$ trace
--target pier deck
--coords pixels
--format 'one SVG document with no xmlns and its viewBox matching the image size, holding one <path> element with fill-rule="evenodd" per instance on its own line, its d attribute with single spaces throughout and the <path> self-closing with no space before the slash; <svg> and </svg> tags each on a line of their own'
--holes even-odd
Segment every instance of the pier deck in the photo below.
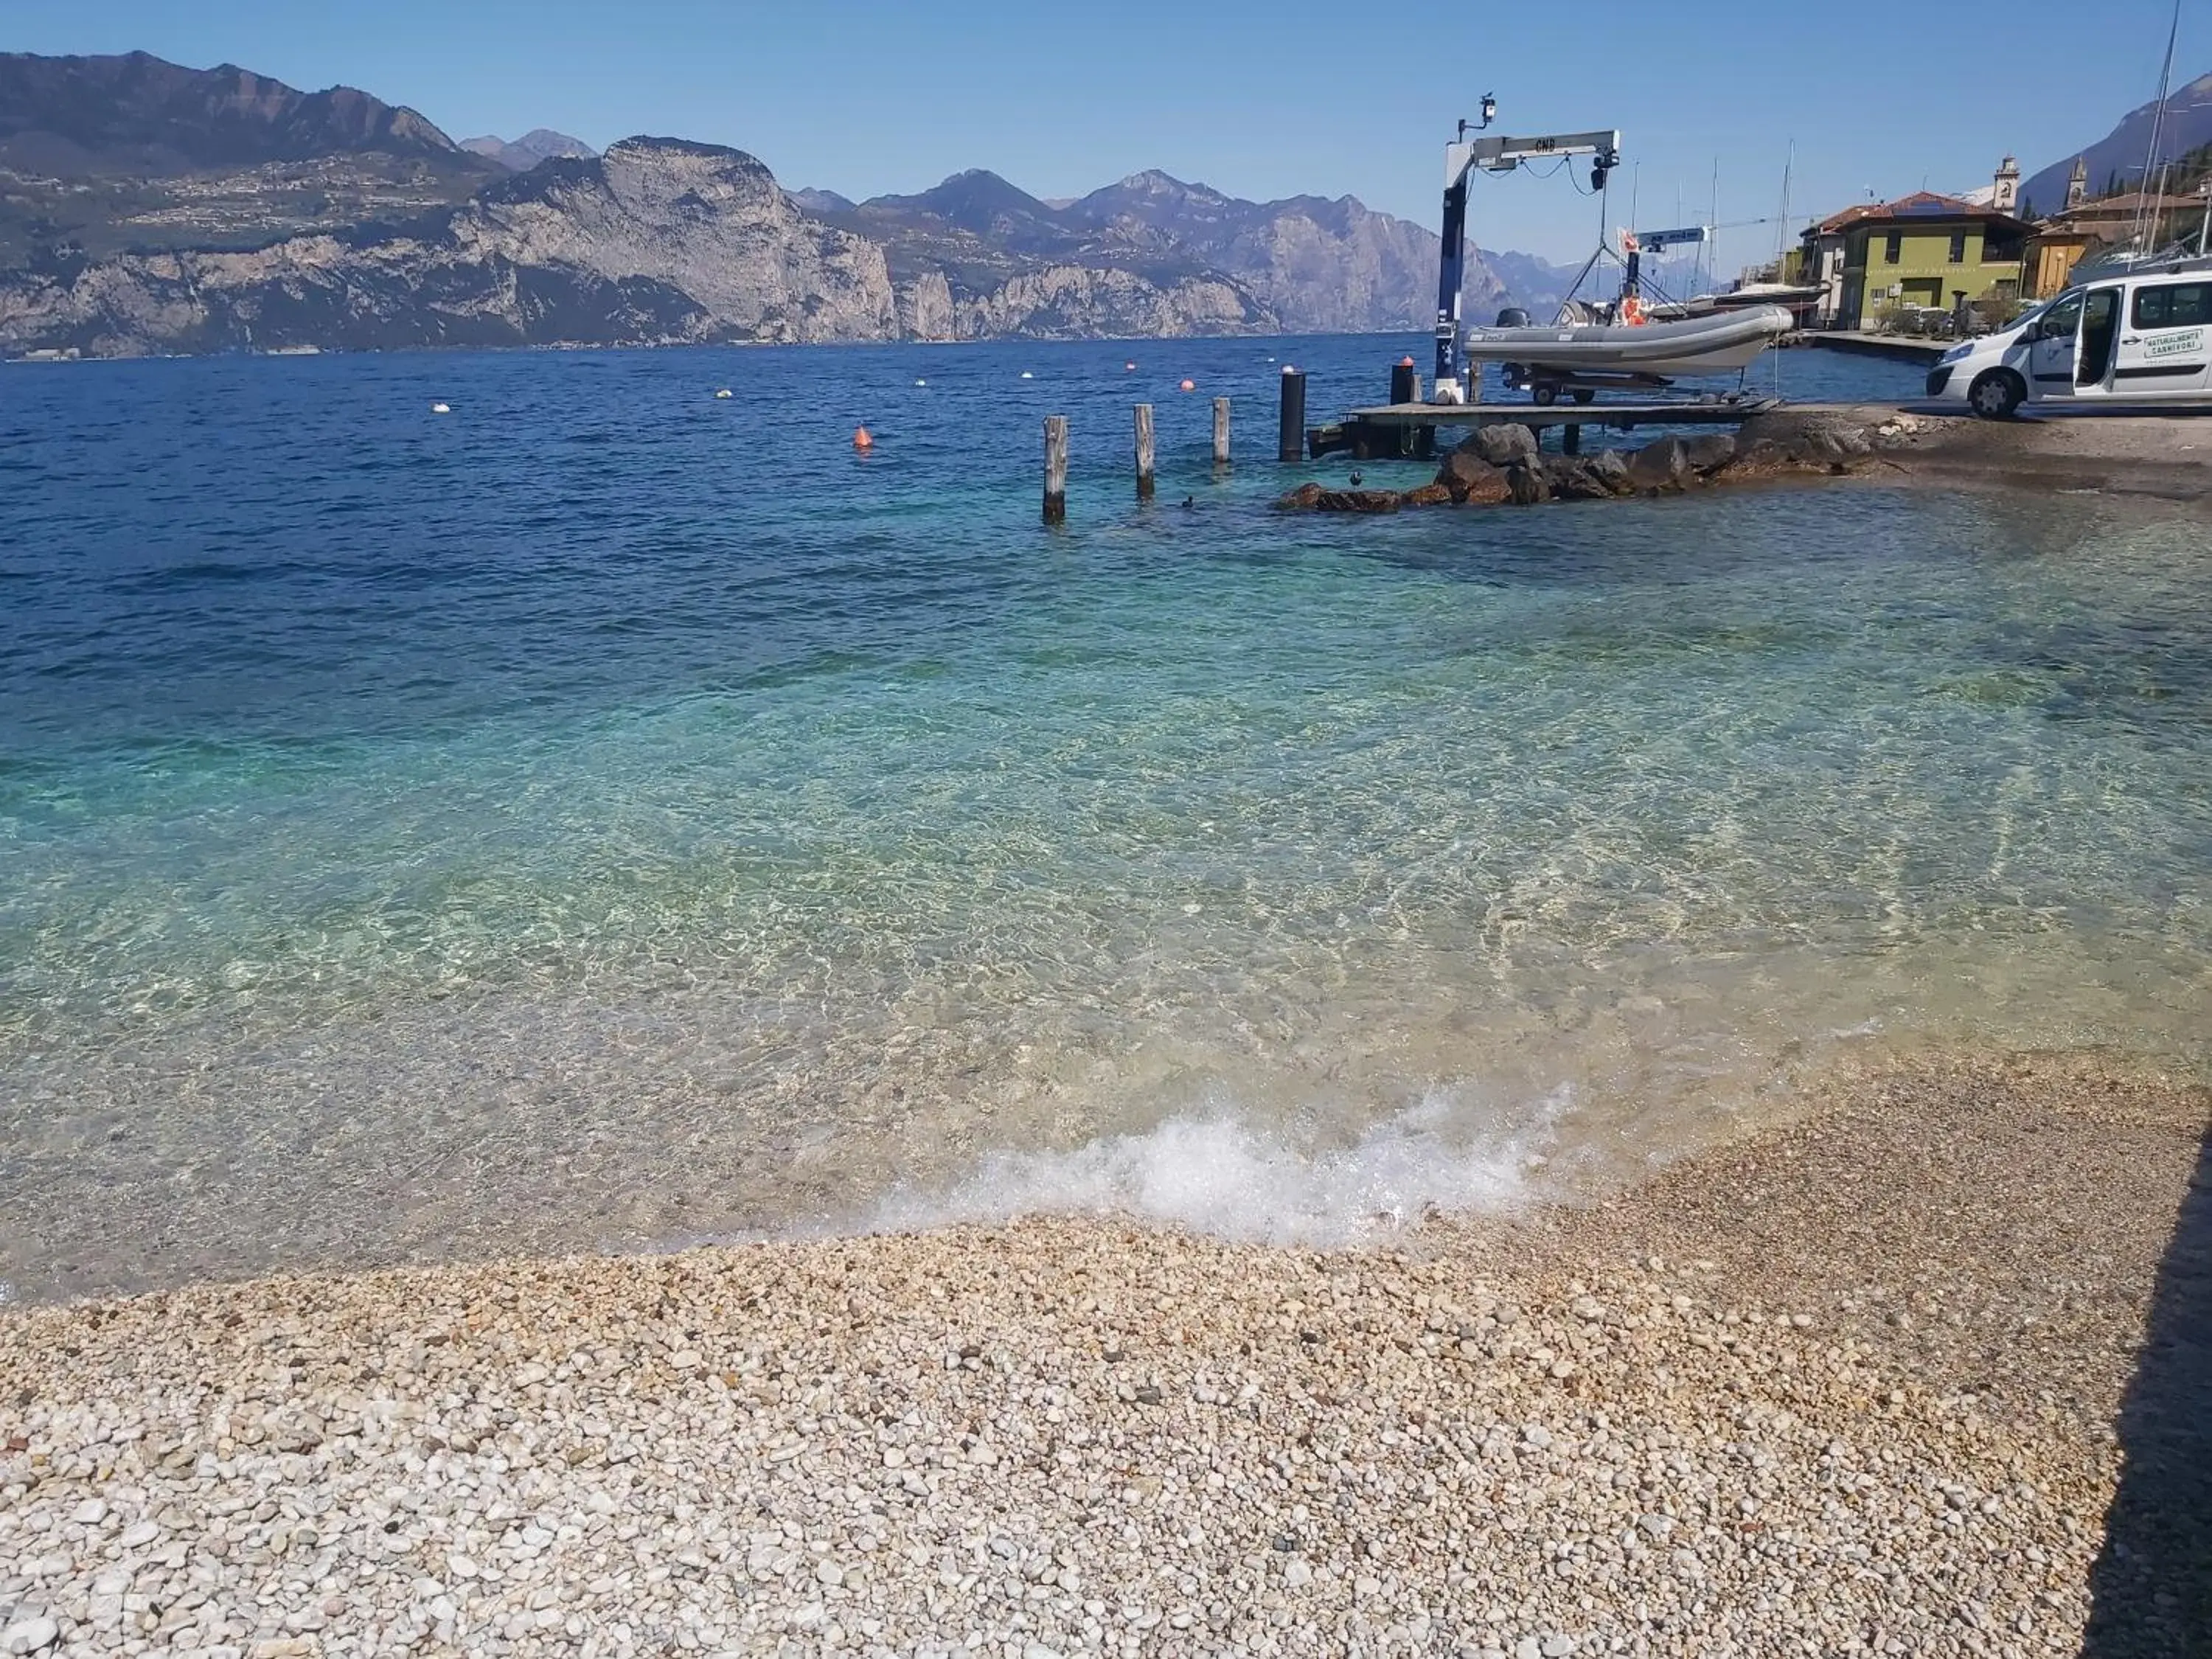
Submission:
<svg viewBox="0 0 2212 1659">
<path fill-rule="evenodd" d="M 1395 403 L 1352 410 L 1335 424 L 1308 429 L 1305 451 L 1311 459 L 1344 452 L 1356 459 L 1429 459 L 1435 454 L 1439 428 L 1471 430 L 1503 424 L 1522 424 L 1539 434 L 1559 428 L 1566 450 L 1577 452 L 1584 427 L 1626 431 L 1650 426 L 1737 425 L 1756 415 L 1784 407 L 1815 412 L 1832 405 L 1788 404 L 1772 398 L 1747 395 L 1729 401 L 1594 401 L 1589 404 L 1480 403 L 1463 404 Z"/>
<path fill-rule="evenodd" d="M 1781 400 L 1770 398 L 1748 398 L 1736 402 L 1593 402 L 1589 404 L 1488 403 L 1465 404 L 1394 404 L 1352 410 L 1345 418 L 1345 424 L 1358 422 L 1381 426 L 1478 428 L 1508 423 L 1526 425 L 1533 430 L 1568 425 L 1595 426 L 1626 430 L 1646 425 L 1737 424 L 1754 415 L 1783 407 Z M 1822 405 L 1790 404 L 1790 409 L 1818 410 Z"/>
</svg>

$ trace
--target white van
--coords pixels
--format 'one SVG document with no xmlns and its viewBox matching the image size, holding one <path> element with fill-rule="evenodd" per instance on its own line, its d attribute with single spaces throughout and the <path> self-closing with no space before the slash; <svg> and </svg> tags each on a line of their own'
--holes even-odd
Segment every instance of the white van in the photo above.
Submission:
<svg viewBox="0 0 2212 1659">
<path fill-rule="evenodd" d="M 2116 276 L 2069 289 L 2021 318 L 2003 331 L 1947 350 L 1927 378 L 1928 397 L 1965 403 L 1978 416 L 2008 419 L 2023 404 L 2059 401 L 2136 403 L 2212 402 L 2212 264 L 2190 270 Z"/>
</svg>

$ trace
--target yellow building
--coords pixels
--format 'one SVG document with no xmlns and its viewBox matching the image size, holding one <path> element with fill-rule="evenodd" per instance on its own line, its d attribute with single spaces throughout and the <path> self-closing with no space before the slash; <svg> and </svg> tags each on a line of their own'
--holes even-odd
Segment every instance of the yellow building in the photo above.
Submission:
<svg viewBox="0 0 2212 1659">
<path fill-rule="evenodd" d="M 2030 227 L 2009 212 L 1925 191 L 1886 204 L 1853 207 L 1820 222 L 1806 231 L 1795 268 L 1824 290 L 1811 318 L 1814 326 L 1845 330 L 1877 331 L 1905 307 L 1951 309 L 1960 302 L 2012 302 L 2021 293 L 2024 253 Z"/>
</svg>

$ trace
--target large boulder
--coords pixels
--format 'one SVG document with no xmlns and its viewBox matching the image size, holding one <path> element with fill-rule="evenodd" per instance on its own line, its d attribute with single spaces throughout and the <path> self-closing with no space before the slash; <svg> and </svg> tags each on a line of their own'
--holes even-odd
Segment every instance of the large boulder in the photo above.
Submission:
<svg viewBox="0 0 2212 1659">
<path fill-rule="evenodd" d="M 1689 469 L 1701 477 L 1710 477 L 1727 467 L 1735 459 L 1737 446 L 1734 436 L 1726 433 L 1705 433 L 1681 441 L 1684 457 Z"/>
<path fill-rule="evenodd" d="M 1406 499 L 1395 490 L 1352 489 L 1329 489 L 1316 483 L 1309 483 L 1278 500 L 1279 508 L 1334 513 L 1361 514 L 1390 513 L 1398 511 Z"/>
<path fill-rule="evenodd" d="M 1525 506 L 1541 503 L 1551 498 L 1551 489 L 1540 465 L 1516 464 L 1506 470 L 1508 497 L 1514 504 Z"/>
<path fill-rule="evenodd" d="M 1456 499 L 1447 484 L 1439 479 L 1403 492 L 1401 503 L 1407 507 L 1421 507 L 1450 504 Z"/>
<path fill-rule="evenodd" d="M 1446 454 L 1435 482 L 1445 487 L 1455 501 L 1470 504 L 1490 504 L 1507 500 L 1509 493 L 1504 471 L 1483 458 L 1466 443 Z"/>
<path fill-rule="evenodd" d="M 1547 459 L 1542 465 L 1543 477 L 1553 497 L 1563 501 L 1609 499 L 1616 493 L 1611 484 L 1596 466 L 1594 460 L 1578 457 L 1561 456 Z"/>
<path fill-rule="evenodd" d="M 1632 494 L 1635 487 L 1631 479 L 1627 459 L 1621 452 L 1610 448 L 1598 451 L 1588 458 L 1585 465 L 1589 476 L 1604 484 L 1608 493 L 1617 495 Z"/>
<path fill-rule="evenodd" d="M 1680 439 L 1670 436 L 1653 441 L 1632 453 L 1626 465 L 1630 482 L 1637 489 L 1645 491 L 1669 491 L 1680 489 L 1690 470 L 1685 447 Z"/>
<path fill-rule="evenodd" d="M 1534 431 L 1521 423 L 1509 423 L 1480 428 L 1459 447 L 1471 450 L 1494 466 L 1504 468 L 1533 459 L 1540 450 Z"/>
</svg>

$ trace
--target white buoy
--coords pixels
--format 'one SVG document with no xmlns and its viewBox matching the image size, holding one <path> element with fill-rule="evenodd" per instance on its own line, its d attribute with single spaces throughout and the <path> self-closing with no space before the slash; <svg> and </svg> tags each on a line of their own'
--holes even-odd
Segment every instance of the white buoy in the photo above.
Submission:
<svg viewBox="0 0 2212 1659">
<path fill-rule="evenodd" d="M 431 406 L 431 413 L 441 415 L 451 413 L 449 405 L 443 402 L 434 402 Z"/>
<path fill-rule="evenodd" d="M 918 378 L 914 381 L 914 385 L 917 387 L 925 387 L 927 384 L 926 379 Z"/>
<path fill-rule="evenodd" d="M 1023 371 L 1018 378 L 1026 380 L 1033 379 L 1032 374 L 1029 371 Z"/>
<path fill-rule="evenodd" d="M 717 400 L 731 399 L 733 395 L 732 390 L 726 388 L 717 390 L 714 395 Z"/>
</svg>

